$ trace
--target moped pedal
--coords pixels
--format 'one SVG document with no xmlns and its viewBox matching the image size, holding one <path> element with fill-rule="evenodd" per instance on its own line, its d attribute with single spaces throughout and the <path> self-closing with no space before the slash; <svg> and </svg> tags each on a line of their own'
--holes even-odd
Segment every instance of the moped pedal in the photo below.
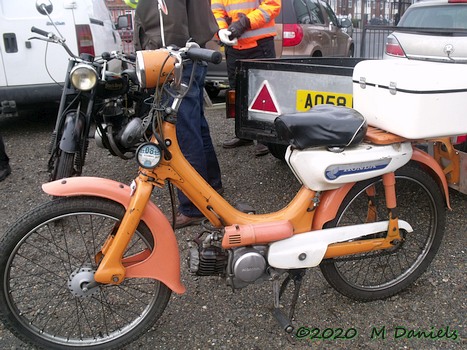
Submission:
<svg viewBox="0 0 467 350">
<path fill-rule="evenodd" d="M 289 334 L 293 332 L 294 328 L 289 318 L 278 308 L 273 308 L 272 313 L 275 318 L 284 331 Z"/>
</svg>

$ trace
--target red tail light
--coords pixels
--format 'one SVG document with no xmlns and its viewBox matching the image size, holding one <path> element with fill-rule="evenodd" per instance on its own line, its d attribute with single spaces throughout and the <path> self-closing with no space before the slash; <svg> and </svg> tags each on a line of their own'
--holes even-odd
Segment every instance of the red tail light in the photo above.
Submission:
<svg viewBox="0 0 467 350">
<path fill-rule="evenodd" d="M 228 90 L 226 94 L 226 118 L 235 118 L 235 90 L 231 89 L 232 90 Z"/>
<path fill-rule="evenodd" d="M 287 46 L 287 47 L 299 45 L 298 44 L 302 41 L 303 37 L 303 30 L 301 26 L 297 24 L 284 24 L 283 27 L 283 46 Z"/>
<path fill-rule="evenodd" d="M 385 53 L 392 56 L 405 57 L 406 57 L 405 53 L 400 45 L 400 44 L 394 36 L 390 35 L 387 38 L 385 49 Z"/>
<path fill-rule="evenodd" d="M 78 50 L 79 54 L 84 53 L 90 54 L 95 57 L 95 54 L 92 35 L 89 25 L 76 25 L 76 32 L 77 36 Z"/>
</svg>

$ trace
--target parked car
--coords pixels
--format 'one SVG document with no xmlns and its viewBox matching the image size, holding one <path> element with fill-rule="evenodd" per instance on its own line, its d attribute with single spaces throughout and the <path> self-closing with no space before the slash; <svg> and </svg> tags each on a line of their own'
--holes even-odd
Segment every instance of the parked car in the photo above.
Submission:
<svg viewBox="0 0 467 350">
<path fill-rule="evenodd" d="M 467 0 L 433 0 L 431 1 L 419 2 L 414 4 L 409 7 L 401 18 L 395 31 L 388 36 L 386 44 L 384 57 L 385 59 L 394 58 L 415 59 L 450 62 L 467 62 Z"/>
<path fill-rule="evenodd" d="M 353 25 L 351 19 L 350 19 L 346 16 L 338 16 L 339 26 L 340 24 L 341 30 L 345 33 L 346 33 L 351 37 L 353 37 Z"/>
<path fill-rule="evenodd" d="M 343 28 L 331 7 L 324 0 L 283 0 L 281 11 L 276 20 L 276 30 L 278 34 L 275 38 L 276 57 L 294 57 L 298 56 L 309 57 L 354 57 L 354 43 L 352 38 L 342 30 Z M 228 88 L 227 70 L 225 60 L 219 65 L 211 64 L 208 69 L 206 80 L 206 90 L 211 97 L 215 97 L 221 89 Z M 219 41 L 215 39 L 208 43 L 206 47 L 223 52 L 224 47 L 220 46 Z"/>
<path fill-rule="evenodd" d="M 413 59 L 452 63 L 467 63 L 467 0 L 432 0 L 424 2 L 415 3 L 408 8 L 400 20 L 395 31 L 388 36 L 383 59 Z M 455 140 L 457 150 L 467 152 L 466 134 Z"/>
<path fill-rule="evenodd" d="M 68 65 L 68 55 L 63 48 L 58 45 L 48 45 L 44 42 L 29 39 L 37 35 L 31 32 L 31 27 L 36 27 L 42 30 L 66 37 L 66 42 L 74 54 L 87 53 L 93 55 L 99 55 L 105 51 L 122 50 L 121 39 L 112 20 L 104 0 L 86 0 L 78 1 L 56 0 L 30 0 L 14 1 L 0 0 L 0 32 L 2 36 L 0 43 L 0 115 L 15 115 L 18 107 L 38 103 L 45 103 L 59 101 Z M 109 66 L 114 70 L 119 70 L 119 66 Z M 46 13 L 50 13 L 50 20 Z"/>
</svg>

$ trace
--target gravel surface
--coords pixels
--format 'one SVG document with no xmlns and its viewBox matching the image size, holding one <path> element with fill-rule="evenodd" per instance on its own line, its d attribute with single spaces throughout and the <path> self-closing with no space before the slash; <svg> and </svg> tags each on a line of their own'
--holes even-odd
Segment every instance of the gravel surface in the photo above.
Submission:
<svg viewBox="0 0 467 350">
<path fill-rule="evenodd" d="M 164 313 L 153 329 L 127 348 L 152 349 L 305 349 L 309 348 L 340 349 L 356 348 L 369 349 L 467 349 L 466 332 L 466 229 L 467 196 L 451 191 L 451 202 L 453 211 L 449 212 L 445 238 L 436 258 L 425 274 L 408 289 L 387 300 L 363 303 L 353 301 L 339 294 L 330 287 L 321 275 L 319 269 L 312 269 L 307 273 L 301 291 L 295 317 L 295 328 L 306 327 L 333 332 L 353 339 L 312 340 L 308 338 L 290 342 L 269 311 L 272 304 L 272 286 L 267 282 L 232 292 L 221 279 L 208 277 L 200 278 L 189 275 L 184 262 L 188 249 L 186 241 L 200 231 L 196 227 L 176 231 L 180 244 L 182 263 L 182 279 L 188 290 L 184 295 L 173 295 Z M 206 112 L 222 170 L 226 198 L 232 203 L 241 200 L 250 204 L 260 212 L 277 210 L 286 204 L 298 190 L 299 185 L 285 164 L 270 155 L 254 158 L 254 146 L 225 150 L 221 146 L 223 140 L 234 135 L 234 124 L 232 120 L 225 120 L 223 108 L 211 108 Z M 0 131 L 6 143 L 7 151 L 11 159 L 12 174 L 0 184 L 0 210 L 1 234 L 21 215 L 37 204 L 49 200 L 39 187 L 48 177 L 46 170 L 48 144 L 54 122 L 53 118 L 38 117 L 38 109 L 19 117 L 0 119 Z M 135 161 L 126 161 L 110 156 L 106 150 L 98 149 L 92 141 L 83 175 L 105 177 L 128 183 L 136 175 Z M 24 349 L 28 348 L 0 325 L 0 349 Z M 431 332 L 433 339 L 420 339 L 408 336 L 410 330 Z M 168 210 L 169 203 L 160 203 L 162 210 Z"/>
</svg>

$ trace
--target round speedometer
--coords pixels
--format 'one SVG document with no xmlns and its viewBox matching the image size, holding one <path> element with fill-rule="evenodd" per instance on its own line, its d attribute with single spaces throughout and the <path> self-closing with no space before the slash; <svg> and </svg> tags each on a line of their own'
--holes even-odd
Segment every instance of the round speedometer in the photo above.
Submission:
<svg viewBox="0 0 467 350">
<path fill-rule="evenodd" d="M 142 167 L 146 169 L 151 169 L 157 166 L 161 159 L 161 150 L 159 146 L 154 143 L 148 142 L 139 146 L 136 153 L 136 157 L 138 164 Z"/>
</svg>

